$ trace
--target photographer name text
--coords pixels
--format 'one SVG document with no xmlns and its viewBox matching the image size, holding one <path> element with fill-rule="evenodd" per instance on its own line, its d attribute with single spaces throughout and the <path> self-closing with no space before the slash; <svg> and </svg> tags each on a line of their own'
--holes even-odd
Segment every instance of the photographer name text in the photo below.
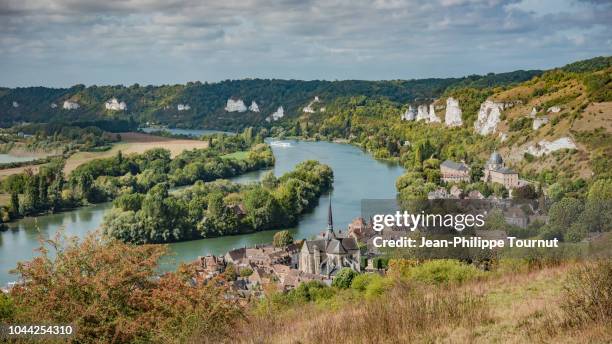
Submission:
<svg viewBox="0 0 612 344">
<path fill-rule="evenodd" d="M 450 247 L 459 248 L 471 248 L 492 249 L 508 247 L 525 248 L 555 248 L 559 247 L 559 242 L 557 238 L 547 240 L 543 239 L 521 239 L 514 237 L 507 237 L 506 240 L 502 239 L 485 239 L 481 237 L 469 237 L 457 236 L 447 239 L 429 239 L 426 237 L 416 238 L 412 238 L 405 236 L 399 238 L 389 239 L 385 239 L 382 237 L 378 236 L 373 239 L 374 246 L 378 248 L 446 248 Z"/>
</svg>

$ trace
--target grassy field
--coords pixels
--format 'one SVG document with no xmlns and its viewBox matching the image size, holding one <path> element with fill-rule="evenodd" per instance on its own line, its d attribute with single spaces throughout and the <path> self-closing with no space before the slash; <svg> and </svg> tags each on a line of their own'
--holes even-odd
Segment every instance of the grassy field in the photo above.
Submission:
<svg viewBox="0 0 612 344">
<path fill-rule="evenodd" d="M 99 152 L 78 152 L 72 155 L 66 162 L 64 171 L 66 175 L 83 163 L 96 159 L 114 156 L 118 151 L 122 151 L 123 154 L 142 153 L 149 149 L 158 148 L 163 148 L 168 149 L 173 157 L 185 150 L 190 149 L 207 147 L 207 142 L 196 140 L 168 138 L 133 132 L 120 133 L 122 140 L 118 143 L 114 144 L 110 150 Z M 0 170 L 0 179 L 6 176 L 22 172 L 29 168 L 34 172 L 38 171 L 39 166 L 24 166 L 22 167 Z"/>
<path fill-rule="evenodd" d="M 603 343 L 612 343 L 612 327 L 606 326 L 604 321 L 587 321 L 578 326 L 568 326 L 567 313 L 563 311 L 566 288 L 569 279 L 576 269 L 576 264 L 568 263 L 557 266 L 519 272 L 491 273 L 487 278 L 456 285 L 441 284 L 437 285 L 402 282 L 396 283 L 380 296 L 372 298 L 354 297 L 348 289 L 346 294 L 337 295 L 332 303 L 309 303 L 303 306 L 279 311 L 259 312 L 243 321 L 238 338 L 245 343 L 319 343 L 323 342 L 372 343 Z M 609 284 L 609 270 L 607 279 L 602 283 Z"/>
<path fill-rule="evenodd" d="M 247 158 L 248 156 L 248 151 L 239 151 L 237 152 L 236 152 L 228 154 L 222 156 L 222 158 L 227 159 L 232 159 L 243 160 Z"/>
</svg>

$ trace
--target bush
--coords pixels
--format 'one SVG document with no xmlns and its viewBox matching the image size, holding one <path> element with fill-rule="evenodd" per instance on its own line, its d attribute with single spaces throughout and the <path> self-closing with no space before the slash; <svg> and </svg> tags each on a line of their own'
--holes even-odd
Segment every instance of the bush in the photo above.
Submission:
<svg viewBox="0 0 612 344">
<path fill-rule="evenodd" d="M 340 270 L 335 277 L 332 282 L 332 286 L 337 287 L 342 289 L 346 289 L 350 287 L 353 280 L 358 274 L 358 273 L 354 271 L 350 268 L 345 267 Z"/>
<path fill-rule="evenodd" d="M 567 323 L 576 326 L 589 322 L 612 323 L 612 261 L 608 259 L 594 262 L 589 262 L 582 266 L 571 272 L 565 290 L 565 294 L 562 305 Z"/>
<path fill-rule="evenodd" d="M 413 268 L 409 269 L 406 277 L 413 280 L 428 283 L 440 284 L 441 283 L 461 283 L 473 279 L 482 277 L 486 274 L 474 266 L 463 263 L 456 260 L 446 259 L 439 259 L 426 262 Z"/>
</svg>

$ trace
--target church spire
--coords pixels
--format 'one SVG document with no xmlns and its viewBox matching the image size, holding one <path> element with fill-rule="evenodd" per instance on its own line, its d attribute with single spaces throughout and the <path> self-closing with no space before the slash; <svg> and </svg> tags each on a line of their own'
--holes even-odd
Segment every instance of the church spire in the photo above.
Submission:
<svg viewBox="0 0 612 344">
<path fill-rule="evenodd" d="M 327 229 L 329 232 L 333 232 L 333 222 L 332 207 L 331 194 L 330 194 L 328 210 L 328 224 Z"/>
</svg>

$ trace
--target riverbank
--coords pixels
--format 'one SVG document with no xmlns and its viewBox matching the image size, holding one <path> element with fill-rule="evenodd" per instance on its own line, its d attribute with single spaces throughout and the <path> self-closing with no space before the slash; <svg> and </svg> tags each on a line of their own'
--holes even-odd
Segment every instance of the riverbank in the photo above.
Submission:
<svg viewBox="0 0 612 344">
<path fill-rule="evenodd" d="M 346 229 L 348 225 L 361 211 L 361 200 L 373 198 L 380 199 L 392 199 L 396 197 L 395 181 L 405 170 L 399 166 L 375 160 L 369 155 L 353 145 L 332 143 L 324 141 L 301 141 L 289 140 L 291 148 L 271 147 L 275 157 L 275 164 L 272 169 L 250 172 L 229 180 L 247 184 L 253 181 L 259 181 L 269 170 L 278 176 L 292 170 L 297 163 L 306 160 L 317 160 L 330 166 L 334 172 L 333 196 L 334 212 L 334 222 L 337 228 Z M 99 228 L 105 215 L 111 207 L 111 202 L 76 209 L 72 211 L 33 218 L 23 219 L 7 224 L 8 230 L 0 234 L 0 284 L 5 284 L 15 279 L 8 271 L 16 266 L 17 262 L 31 259 L 35 254 L 35 250 L 39 245 L 39 238 L 51 238 L 61 230 L 67 235 L 81 238 L 89 232 Z M 172 271 L 182 262 L 192 262 L 199 256 L 210 254 L 219 255 L 236 248 L 272 242 L 272 238 L 276 230 L 237 235 L 180 242 L 169 244 L 170 254 L 163 259 L 161 268 L 165 271 Z M 326 228 L 328 194 L 322 194 L 313 210 L 304 214 L 295 227 L 287 228 L 295 239 L 309 238 L 318 234 Z"/>
</svg>

